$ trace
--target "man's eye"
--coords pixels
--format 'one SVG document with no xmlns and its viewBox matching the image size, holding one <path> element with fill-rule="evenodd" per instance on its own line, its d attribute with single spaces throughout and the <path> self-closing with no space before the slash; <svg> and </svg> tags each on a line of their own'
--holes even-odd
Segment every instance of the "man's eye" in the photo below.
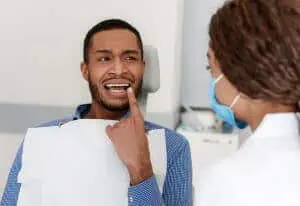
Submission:
<svg viewBox="0 0 300 206">
<path fill-rule="evenodd" d="M 104 62 L 112 60 L 111 59 L 111 57 L 102 57 L 98 58 L 99 63 L 100 62 Z"/>
<path fill-rule="evenodd" d="M 128 61 L 136 61 L 137 59 L 137 57 L 132 56 L 129 56 L 125 57 L 125 60 Z"/>
</svg>

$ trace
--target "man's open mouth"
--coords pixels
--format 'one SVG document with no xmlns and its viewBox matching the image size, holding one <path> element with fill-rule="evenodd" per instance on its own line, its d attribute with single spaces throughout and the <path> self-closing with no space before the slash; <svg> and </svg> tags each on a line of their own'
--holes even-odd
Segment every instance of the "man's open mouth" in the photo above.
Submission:
<svg viewBox="0 0 300 206">
<path fill-rule="evenodd" d="M 129 83 L 105 83 L 104 86 L 104 88 L 110 92 L 115 93 L 122 93 L 127 91 L 127 89 L 132 85 Z"/>
</svg>

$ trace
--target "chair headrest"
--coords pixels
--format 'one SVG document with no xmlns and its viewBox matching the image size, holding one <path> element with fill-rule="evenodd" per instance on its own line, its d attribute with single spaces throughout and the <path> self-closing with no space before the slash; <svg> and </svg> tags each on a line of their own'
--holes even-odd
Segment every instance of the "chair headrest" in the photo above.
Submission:
<svg viewBox="0 0 300 206">
<path fill-rule="evenodd" d="M 144 46 L 144 52 L 145 68 L 145 72 L 143 78 L 143 84 L 142 88 L 143 92 L 149 93 L 153 93 L 157 91 L 160 87 L 160 76 L 159 61 L 157 49 L 151 46 Z"/>
</svg>

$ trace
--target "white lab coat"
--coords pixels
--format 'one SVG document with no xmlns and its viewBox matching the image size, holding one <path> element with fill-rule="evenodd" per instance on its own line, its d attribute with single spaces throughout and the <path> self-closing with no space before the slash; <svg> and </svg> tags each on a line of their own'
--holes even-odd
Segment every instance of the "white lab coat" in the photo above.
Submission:
<svg viewBox="0 0 300 206">
<path fill-rule="evenodd" d="M 280 113 L 276 114 L 267 114 L 260 125 L 242 146 L 239 151 L 232 156 L 209 168 L 199 175 L 201 180 L 196 184 L 195 201 L 195 206 L 296 206 L 300 206 L 300 154 L 299 121 L 295 113 Z"/>
</svg>

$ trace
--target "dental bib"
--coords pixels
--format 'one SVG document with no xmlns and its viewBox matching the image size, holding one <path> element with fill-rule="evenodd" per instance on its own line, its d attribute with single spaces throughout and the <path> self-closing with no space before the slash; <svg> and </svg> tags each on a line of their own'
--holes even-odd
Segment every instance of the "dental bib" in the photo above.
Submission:
<svg viewBox="0 0 300 206">
<path fill-rule="evenodd" d="M 129 175 L 126 167 L 118 157 L 114 148 L 105 131 L 106 126 L 114 124 L 117 121 L 103 120 L 95 120 L 79 119 L 81 120 L 72 121 L 60 126 L 33 128 L 28 129 L 23 145 L 22 166 L 18 177 L 18 181 L 21 185 L 17 206 L 97 206 L 101 205 L 110 206 L 117 206 L 128 205 L 128 196 L 127 194 L 130 181 Z M 148 131 L 149 147 L 153 169 L 161 192 L 162 190 L 166 173 L 167 164 L 165 130 L 162 129 Z"/>
</svg>

